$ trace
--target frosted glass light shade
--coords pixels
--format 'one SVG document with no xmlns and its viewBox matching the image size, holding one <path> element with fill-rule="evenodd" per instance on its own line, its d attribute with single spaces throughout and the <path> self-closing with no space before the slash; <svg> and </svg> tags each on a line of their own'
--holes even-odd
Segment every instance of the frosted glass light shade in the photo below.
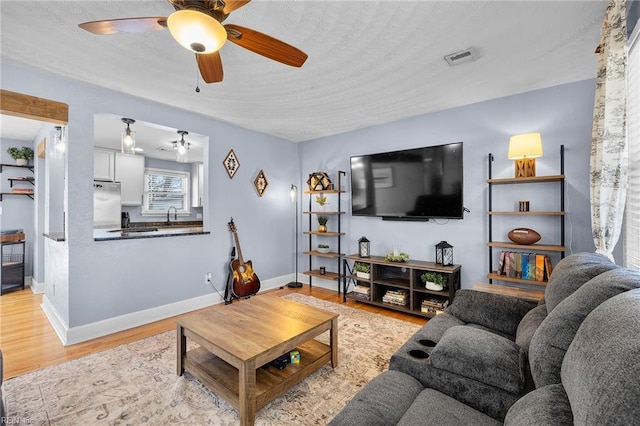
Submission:
<svg viewBox="0 0 640 426">
<path fill-rule="evenodd" d="M 525 133 L 527 134 L 522 134 L 511 136 L 509 144 L 508 155 L 508 159 L 514 160 L 528 158 L 534 158 L 541 157 L 543 154 L 542 142 L 540 133 Z"/>
<path fill-rule="evenodd" d="M 209 54 L 217 51 L 225 44 L 227 37 L 226 29 L 214 18 L 202 12 L 191 10 L 180 10 L 171 14 L 167 19 L 167 25 L 171 34 L 177 42 L 190 51 L 201 54 Z"/>
</svg>

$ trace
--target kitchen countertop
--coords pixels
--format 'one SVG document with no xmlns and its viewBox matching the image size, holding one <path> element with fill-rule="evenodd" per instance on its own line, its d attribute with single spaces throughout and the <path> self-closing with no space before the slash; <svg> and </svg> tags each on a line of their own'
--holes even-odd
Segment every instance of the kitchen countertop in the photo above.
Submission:
<svg viewBox="0 0 640 426">
<path fill-rule="evenodd" d="M 195 235 L 211 234 L 209 231 L 204 231 L 202 222 L 192 222 L 172 222 L 170 226 L 163 222 L 150 222 L 132 223 L 130 228 L 94 228 L 94 240 L 99 241 L 133 239 L 170 237 L 176 236 Z"/>
</svg>

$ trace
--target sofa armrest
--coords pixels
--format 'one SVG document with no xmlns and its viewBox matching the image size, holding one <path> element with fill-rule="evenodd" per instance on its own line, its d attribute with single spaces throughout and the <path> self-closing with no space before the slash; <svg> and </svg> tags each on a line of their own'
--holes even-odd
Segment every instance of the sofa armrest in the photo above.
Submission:
<svg viewBox="0 0 640 426">
<path fill-rule="evenodd" d="M 474 323 L 495 331 L 506 334 L 515 338 L 518 325 L 526 313 L 535 307 L 536 303 L 531 302 L 504 295 L 489 293 L 468 289 L 461 289 L 456 292 L 454 303 L 448 308 L 447 312 L 466 323 Z"/>
</svg>

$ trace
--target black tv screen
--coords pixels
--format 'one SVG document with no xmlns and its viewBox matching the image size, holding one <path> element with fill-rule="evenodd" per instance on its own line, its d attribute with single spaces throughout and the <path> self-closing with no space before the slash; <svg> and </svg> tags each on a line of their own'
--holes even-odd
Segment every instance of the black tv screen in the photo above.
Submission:
<svg viewBox="0 0 640 426">
<path fill-rule="evenodd" d="M 356 216 L 372 216 L 402 220 L 425 220 L 431 218 L 444 218 L 463 219 L 463 142 L 449 144 L 351 157 L 351 166 L 352 214 Z"/>
</svg>

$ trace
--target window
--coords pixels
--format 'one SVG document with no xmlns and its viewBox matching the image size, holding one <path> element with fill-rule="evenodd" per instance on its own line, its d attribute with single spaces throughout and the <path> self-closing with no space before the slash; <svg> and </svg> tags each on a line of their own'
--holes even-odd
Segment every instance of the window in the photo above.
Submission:
<svg viewBox="0 0 640 426">
<path fill-rule="evenodd" d="M 189 191 L 190 174 L 186 172 L 147 168 L 145 170 L 143 214 L 166 214 L 169 208 L 175 207 L 178 214 L 190 214 Z"/>
<path fill-rule="evenodd" d="M 629 40 L 628 68 L 627 69 L 628 81 L 627 132 L 629 152 L 629 178 L 625 212 L 625 219 L 623 231 L 624 251 L 623 265 L 627 267 L 640 268 L 640 34 L 640 21 L 635 26 L 633 33 Z"/>
</svg>

